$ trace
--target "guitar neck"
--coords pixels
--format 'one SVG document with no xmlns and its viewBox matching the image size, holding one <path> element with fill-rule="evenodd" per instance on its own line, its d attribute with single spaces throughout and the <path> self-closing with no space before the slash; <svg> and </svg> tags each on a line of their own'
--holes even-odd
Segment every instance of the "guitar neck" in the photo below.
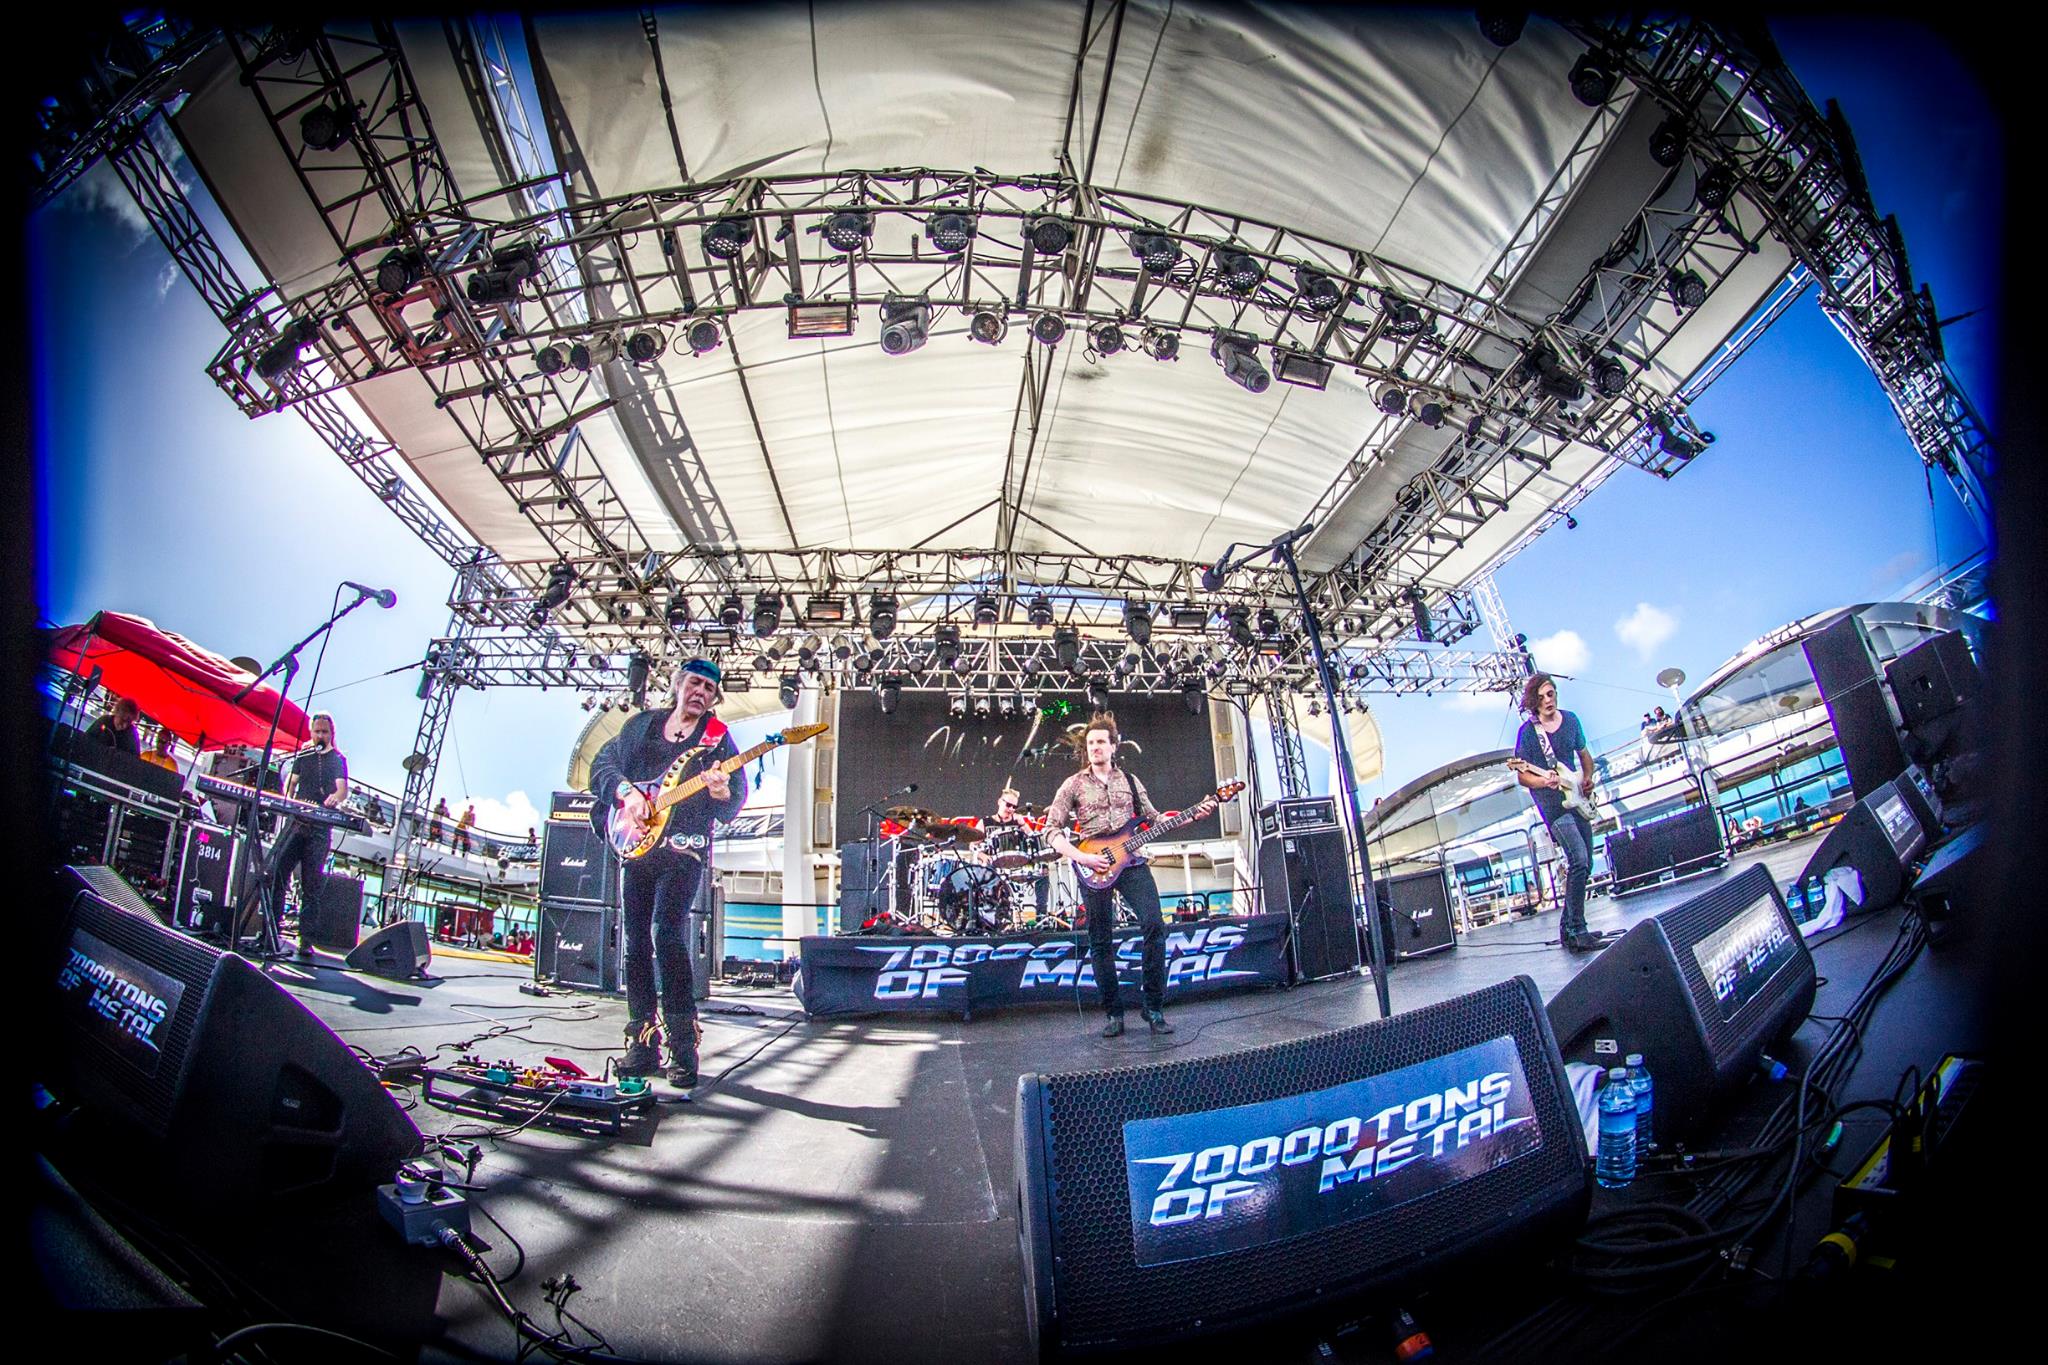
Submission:
<svg viewBox="0 0 2048 1365">
<path fill-rule="evenodd" d="M 763 741 L 736 755 L 698 773 L 665 792 L 659 793 L 655 799 L 656 811 L 664 810 L 704 790 L 704 776 L 713 768 L 729 774 L 738 770 L 762 755 L 779 746 L 781 739 Z"/>
<path fill-rule="evenodd" d="M 1157 822 L 1147 829 L 1133 834 L 1126 841 L 1125 848 L 1136 849 L 1157 838 L 1194 822 L 1205 816 L 1213 798 L 1206 798 L 1194 807 L 1175 816 Z"/>
</svg>

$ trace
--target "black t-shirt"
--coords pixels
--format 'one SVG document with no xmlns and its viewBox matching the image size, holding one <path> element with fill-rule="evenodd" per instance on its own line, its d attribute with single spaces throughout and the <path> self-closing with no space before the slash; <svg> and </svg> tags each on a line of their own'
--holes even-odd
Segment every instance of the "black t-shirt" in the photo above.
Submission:
<svg viewBox="0 0 2048 1365">
<path fill-rule="evenodd" d="M 292 771 L 298 779 L 294 793 L 297 799 L 313 804 L 322 804 L 348 776 L 348 770 L 345 758 L 339 750 L 303 751 L 293 760 Z"/>
<path fill-rule="evenodd" d="M 1547 736 L 1558 763 L 1574 773 L 1578 768 L 1580 751 L 1588 746 L 1581 723 L 1575 713 L 1561 710 L 1561 722 L 1557 730 Z M 1544 751 L 1534 718 L 1525 721 L 1518 734 L 1515 750 L 1516 756 L 1537 767 L 1548 770 L 1552 765 Z M 1546 825 L 1551 824 L 1564 808 L 1564 797 L 1554 789 L 1532 789 L 1528 791 Z"/>
<path fill-rule="evenodd" d="M 133 723 L 124 726 L 118 724 L 109 713 L 98 718 L 87 731 L 87 737 L 99 745 L 137 756 L 141 754 L 139 732 Z"/>
</svg>

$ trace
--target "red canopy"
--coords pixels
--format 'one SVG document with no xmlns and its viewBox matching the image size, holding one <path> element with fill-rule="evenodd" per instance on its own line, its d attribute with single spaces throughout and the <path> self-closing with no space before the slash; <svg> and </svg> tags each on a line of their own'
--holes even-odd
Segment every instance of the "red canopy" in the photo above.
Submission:
<svg viewBox="0 0 2048 1365">
<path fill-rule="evenodd" d="M 101 611 L 89 623 L 61 628 L 52 636 L 51 663 L 81 676 L 90 676 L 95 666 L 101 670 L 101 684 L 114 694 L 134 701 L 146 716 L 165 726 L 186 743 L 210 749 L 237 742 L 260 748 L 279 705 L 279 693 L 266 682 L 238 702 L 232 700 L 255 676 L 227 659 L 141 617 Z M 295 750 L 310 739 L 309 719 L 300 707 L 287 701 L 278 720 L 276 747 L 282 751 Z"/>
</svg>

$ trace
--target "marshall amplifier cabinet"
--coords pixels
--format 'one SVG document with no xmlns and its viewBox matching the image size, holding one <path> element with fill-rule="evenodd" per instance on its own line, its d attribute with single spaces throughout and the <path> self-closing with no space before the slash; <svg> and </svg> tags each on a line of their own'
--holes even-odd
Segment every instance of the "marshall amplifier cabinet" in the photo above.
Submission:
<svg viewBox="0 0 2048 1365">
<path fill-rule="evenodd" d="M 1386 951 L 1391 961 L 1404 961 L 1456 948 L 1456 937 L 1446 872 L 1440 867 L 1381 878 L 1374 885 Z"/>
<path fill-rule="evenodd" d="M 540 909 L 535 959 L 535 977 L 559 985 L 616 994 L 622 990 L 619 914 L 607 906 L 556 905 L 544 902 Z M 698 977 L 708 983 L 708 971 Z"/>
<path fill-rule="evenodd" d="M 557 792 L 542 836 L 540 894 L 543 901 L 570 904 L 600 905 L 617 903 L 618 860 L 592 828 L 588 816 L 595 799 L 587 792 Z"/>
</svg>

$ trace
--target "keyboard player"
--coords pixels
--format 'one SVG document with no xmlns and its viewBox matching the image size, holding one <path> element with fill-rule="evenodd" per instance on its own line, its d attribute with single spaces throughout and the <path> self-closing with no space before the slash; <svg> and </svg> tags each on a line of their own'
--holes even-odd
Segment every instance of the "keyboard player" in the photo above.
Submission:
<svg viewBox="0 0 2048 1365">
<path fill-rule="evenodd" d="M 310 932 L 325 877 L 324 867 L 330 848 L 330 827 L 288 816 L 273 848 L 269 870 L 271 914 L 280 919 L 290 875 L 296 868 L 300 882 L 300 909 L 297 957 L 310 958 Z M 345 757 L 335 746 L 334 719 L 323 711 L 310 717 L 311 743 L 294 758 L 286 780 L 285 795 L 339 810 L 349 794 L 348 771 Z"/>
</svg>

